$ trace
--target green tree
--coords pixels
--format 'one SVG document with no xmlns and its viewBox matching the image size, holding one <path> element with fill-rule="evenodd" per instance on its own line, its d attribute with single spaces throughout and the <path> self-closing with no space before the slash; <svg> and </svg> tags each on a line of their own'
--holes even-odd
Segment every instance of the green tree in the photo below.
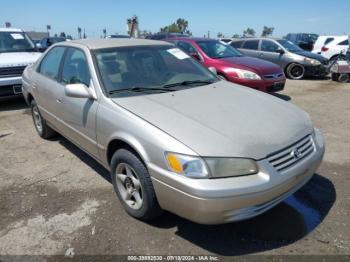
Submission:
<svg viewBox="0 0 350 262">
<path fill-rule="evenodd" d="M 107 34 L 106 28 L 103 29 L 103 34 L 104 38 L 106 38 Z"/>
<path fill-rule="evenodd" d="M 243 31 L 243 36 L 246 37 L 254 37 L 256 32 L 255 31 L 254 29 L 248 27 L 247 29 Z"/>
<path fill-rule="evenodd" d="M 273 34 L 274 28 L 275 27 L 272 27 L 264 26 L 261 36 L 264 37 L 271 36 Z"/>
<path fill-rule="evenodd" d="M 167 26 L 160 28 L 160 32 L 177 33 L 184 33 L 192 35 L 191 34 L 191 33 L 188 29 L 188 21 L 182 18 L 178 18 L 175 22 Z"/>
<path fill-rule="evenodd" d="M 66 38 L 66 36 L 65 32 L 61 32 L 60 35 L 60 37 Z"/>
<path fill-rule="evenodd" d="M 223 38 L 224 36 L 224 34 L 220 32 L 217 34 L 217 38 Z"/>
<path fill-rule="evenodd" d="M 234 34 L 233 33 L 232 38 L 240 38 L 240 35 L 238 34 Z"/>
</svg>

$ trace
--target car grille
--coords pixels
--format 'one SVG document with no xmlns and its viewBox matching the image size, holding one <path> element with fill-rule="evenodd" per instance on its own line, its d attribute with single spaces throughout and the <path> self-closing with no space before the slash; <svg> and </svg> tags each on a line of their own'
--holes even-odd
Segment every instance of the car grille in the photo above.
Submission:
<svg viewBox="0 0 350 262">
<path fill-rule="evenodd" d="M 26 66 L 18 66 L 14 67 L 8 67 L 0 68 L 0 78 L 10 77 L 17 76 L 21 76 Z"/>
<path fill-rule="evenodd" d="M 311 135 L 309 135 L 295 143 L 279 151 L 272 154 L 267 157 L 268 160 L 276 170 L 280 172 L 285 170 L 293 166 L 303 159 L 312 154 L 315 150 L 315 146 Z"/>
<path fill-rule="evenodd" d="M 277 73 L 275 74 L 271 74 L 262 76 L 265 78 L 263 79 L 275 79 L 283 77 L 283 73 Z"/>
</svg>

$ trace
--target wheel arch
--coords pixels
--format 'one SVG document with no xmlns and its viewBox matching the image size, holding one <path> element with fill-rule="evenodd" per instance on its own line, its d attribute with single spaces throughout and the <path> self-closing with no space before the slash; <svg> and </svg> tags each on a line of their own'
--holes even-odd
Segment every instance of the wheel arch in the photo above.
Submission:
<svg viewBox="0 0 350 262">
<path fill-rule="evenodd" d="M 127 138 L 119 136 L 117 137 L 113 137 L 109 142 L 106 149 L 106 158 L 108 165 L 110 165 L 113 154 L 118 150 L 123 148 L 128 150 L 135 154 L 145 165 L 145 167 L 148 160 L 148 155 L 147 155 L 145 150 L 142 146 L 136 139 L 132 138 Z"/>
</svg>

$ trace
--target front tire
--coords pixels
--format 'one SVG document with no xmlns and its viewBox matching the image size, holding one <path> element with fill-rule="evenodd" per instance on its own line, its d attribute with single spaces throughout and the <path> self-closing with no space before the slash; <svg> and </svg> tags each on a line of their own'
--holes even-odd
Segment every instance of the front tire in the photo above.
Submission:
<svg viewBox="0 0 350 262">
<path fill-rule="evenodd" d="M 159 216 L 162 212 L 157 200 L 151 179 L 147 169 L 143 162 L 132 152 L 126 149 L 119 149 L 114 154 L 111 161 L 111 177 L 115 191 L 126 212 L 133 217 L 145 221 L 151 220 Z"/>
<path fill-rule="evenodd" d="M 293 64 L 288 65 L 286 69 L 286 74 L 288 78 L 295 80 L 299 80 L 303 78 L 305 74 L 305 67 L 303 65 L 295 63 L 291 63 Z"/>
<path fill-rule="evenodd" d="M 38 107 L 34 99 L 31 102 L 31 111 L 34 125 L 37 132 L 41 138 L 48 139 L 53 137 L 57 134 L 53 129 L 48 126 L 46 120 L 42 117 Z"/>
<path fill-rule="evenodd" d="M 348 83 L 349 81 L 349 74 L 339 74 L 338 79 L 339 82 L 342 83 Z"/>
</svg>

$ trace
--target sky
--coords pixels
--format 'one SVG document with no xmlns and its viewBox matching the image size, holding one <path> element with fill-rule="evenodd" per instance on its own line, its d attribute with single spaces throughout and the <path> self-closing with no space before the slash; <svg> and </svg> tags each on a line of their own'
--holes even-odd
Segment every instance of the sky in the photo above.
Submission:
<svg viewBox="0 0 350 262">
<path fill-rule="evenodd" d="M 126 34 L 126 19 L 134 15 L 138 15 L 140 29 L 158 33 L 159 28 L 170 24 L 180 17 L 188 20 L 190 29 L 194 36 L 203 36 L 210 31 L 210 37 L 216 37 L 217 33 L 222 32 L 226 37 L 237 33 L 242 34 L 243 30 L 250 26 L 260 35 L 264 25 L 275 27 L 274 36 L 283 36 L 290 32 L 302 32 L 324 34 L 350 34 L 350 0 L 327 1 L 323 0 L 295 0 L 291 1 L 285 0 L 253 0 L 245 1 L 223 0 L 179 0 L 175 1 L 159 0 L 60 0 L 53 1 L 47 0 L 20 0 L 14 1 L 0 0 L 0 27 L 4 27 L 5 22 L 11 22 L 12 26 L 26 30 L 46 31 L 46 25 L 51 25 L 53 34 L 63 32 L 77 38 L 77 27 L 85 28 L 88 37 L 101 37 L 103 28 L 107 28 L 107 34 Z"/>
</svg>

